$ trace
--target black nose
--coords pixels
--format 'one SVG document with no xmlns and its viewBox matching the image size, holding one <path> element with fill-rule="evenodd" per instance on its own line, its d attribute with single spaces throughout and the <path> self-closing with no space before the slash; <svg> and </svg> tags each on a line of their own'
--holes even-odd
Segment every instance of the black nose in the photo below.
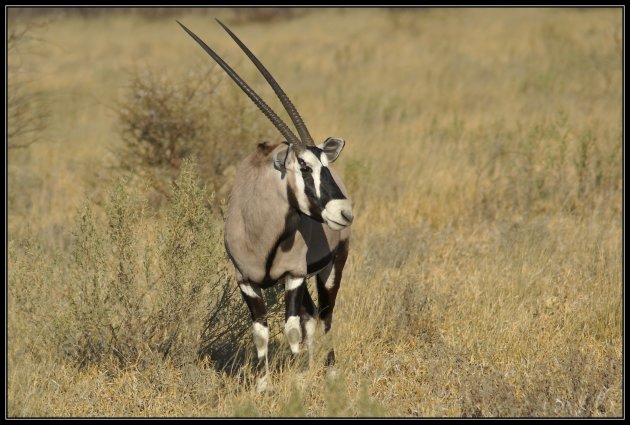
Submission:
<svg viewBox="0 0 630 425">
<path fill-rule="evenodd" d="M 341 214 L 344 219 L 349 223 L 352 223 L 353 219 L 353 216 L 351 211 L 342 211 Z"/>
</svg>

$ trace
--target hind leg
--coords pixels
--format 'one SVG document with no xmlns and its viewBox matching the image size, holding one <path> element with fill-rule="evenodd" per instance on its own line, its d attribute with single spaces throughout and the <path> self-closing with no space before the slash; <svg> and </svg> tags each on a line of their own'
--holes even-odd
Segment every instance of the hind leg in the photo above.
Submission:
<svg viewBox="0 0 630 425">
<path fill-rule="evenodd" d="M 349 245 L 348 240 L 340 241 L 335 258 L 332 263 L 323 270 L 317 276 L 317 282 L 319 313 L 319 318 L 324 322 L 324 334 L 328 334 L 332 327 L 333 315 L 337 294 L 339 289 L 343 270 L 348 254 L 348 249 Z M 331 366 L 335 364 L 335 355 L 333 345 L 331 341 L 329 351 L 325 362 L 326 366 Z"/>
</svg>

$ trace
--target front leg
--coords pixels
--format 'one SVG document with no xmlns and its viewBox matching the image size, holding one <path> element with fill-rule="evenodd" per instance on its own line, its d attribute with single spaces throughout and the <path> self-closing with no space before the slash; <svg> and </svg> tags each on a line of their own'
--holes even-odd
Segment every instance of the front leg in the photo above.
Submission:
<svg viewBox="0 0 630 425">
<path fill-rule="evenodd" d="M 307 284 L 304 292 L 302 305 L 300 309 L 301 327 L 303 335 L 303 340 L 307 345 L 309 366 L 313 364 L 314 347 L 313 346 L 315 333 L 317 325 L 317 310 L 308 290 Z"/>
<path fill-rule="evenodd" d="M 269 330 L 267 322 L 267 313 L 260 288 L 249 283 L 249 282 L 241 280 L 238 284 L 243 298 L 249 308 L 253 323 L 252 328 L 253 338 L 257 353 L 257 386 L 259 391 L 263 391 L 267 388 L 269 376 L 268 363 L 268 352 Z"/>
<path fill-rule="evenodd" d="M 285 314 L 285 333 L 291 350 L 294 355 L 299 354 L 299 347 L 302 337 L 302 333 L 299 314 L 306 288 L 305 277 L 294 277 L 288 276 L 285 281 L 285 303 L 286 307 Z"/>
</svg>

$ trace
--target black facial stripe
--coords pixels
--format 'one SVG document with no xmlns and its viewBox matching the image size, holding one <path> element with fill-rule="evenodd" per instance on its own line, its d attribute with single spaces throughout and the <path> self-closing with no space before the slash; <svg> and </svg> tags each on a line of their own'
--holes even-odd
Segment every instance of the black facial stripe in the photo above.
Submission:
<svg viewBox="0 0 630 425">
<path fill-rule="evenodd" d="M 330 171 L 327 167 L 322 166 L 320 172 L 320 185 L 321 203 L 325 206 L 329 201 L 337 199 L 346 199 L 346 197 L 341 191 L 341 190 L 335 181 Z"/>
<path fill-rule="evenodd" d="M 324 206 L 328 201 L 336 199 L 346 199 L 346 196 L 341 191 L 337 184 L 334 180 L 328 168 L 322 165 L 320 176 L 320 186 L 321 202 Z M 306 148 L 315 155 L 321 162 L 322 158 L 322 155 L 325 155 L 324 151 L 315 146 L 310 146 Z"/>
<path fill-rule="evenodd" d="M 316 156 L 320 161 L 321 163 L 321 155 L 323 154 L 323 150 L 322 150 L 315 146 L 307 146 L 306 150 L 307 149 L 308 150 Z"/>
<path fill-rule="evenodd" d="M 314 146 L 310 146 L 306 148 L 317 157 L 321 164 L 319 172 L 320 174 L 320 184 L 319 191 L 320 195 L 318 198 L 313 176 L 311 172 L 305 171 L 301 173 L 304 183 L 304 191 L 309 203 L 309 212 L 313 218 L 322 221 L 321 214 L 325 206 L 329 201 L 337 199 L 347 199 L 335 181 L 329 169 L 321 163 L 322 155 L 325 155 L 324 151 Z M 304 163 L 302 158 L 297 158 L 302 168 Z"/>
<path fill-rule="evenodd" d="M 306 195 L 309 202 L 309 211 L 312 217 L 318 220 L 321 220 L 321 212 L 323 208 L 321 207 L 317 197 L 314 180 L 312 174 L 307 172 L 303 172 L 302 176 L 304 183 L 304 190 Z"/>
</svg>

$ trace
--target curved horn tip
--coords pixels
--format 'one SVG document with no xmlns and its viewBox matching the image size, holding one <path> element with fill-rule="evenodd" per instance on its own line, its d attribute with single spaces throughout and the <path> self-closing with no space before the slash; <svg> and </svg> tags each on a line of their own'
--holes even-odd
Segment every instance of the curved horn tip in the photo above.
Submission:
<svg viewBox="0 0 630 425">
<path fill-rule="evenodd" d="M 260 61 L 240 39 L 225 25 L 217 18 L 215 19 L 245 53 L 254 64 L 273 89 L 295 126 L 300 136 L 300 143 L 307 145 L 315 145 L 315 144 L 304 122 L 296 108 L 284 91 L 272 75 Z"/>
<path fill-rule="evenodd" d="M 260 97 L 257 93 L 251 89 L 231 67 L 202 40 L 180 22 L 176 20 L 181 27 L 210 55 L 215 62 L 217 62 L 230 77 L 245 93 L 280 132 L 284 136 L 290 141 L 299 144 L 302 142 L 297 138 L 288 127 L 277 115 Z M 225 29 L 237 40 L 235 36 L 232 35 L 231 31 L 224 26 Z M 216 20 L 223 25 L 218 19 Z"/>
</svg>

